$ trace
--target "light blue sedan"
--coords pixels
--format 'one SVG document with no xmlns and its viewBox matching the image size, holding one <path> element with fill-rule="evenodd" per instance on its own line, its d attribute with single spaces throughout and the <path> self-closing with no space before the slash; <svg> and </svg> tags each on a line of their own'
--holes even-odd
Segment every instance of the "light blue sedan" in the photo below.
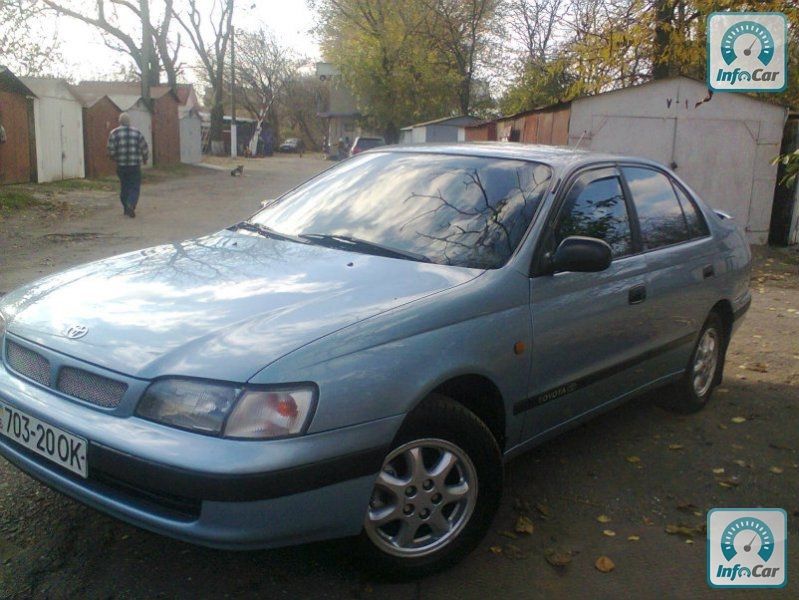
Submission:
<svg viewBox="0 0 799 600">
<path fill-rule="evenodd" d="M 191 542 L 222 548 L 261 548 L 355 535 L 369 564 L 384 571 L 415 576 L 435 571 L 460 559 L 480 541 L 500 504 L 504 461 L 646 390 L 669 385 L 663 396 L 672 408 L 689 413 L 704 407 L 721 378 L 727 344 L 749 304 L 750 250 L 735 222 L 709 209 L 673 172 L 646 160 L 514 144 L 385 147 L 357 155 L 269 203 L 250 219 L 213 235 L 125 254 L 55 274 L 13 292 L 0 301 L 0 454 L 31 476 L 84 503 L 140 527 Z"/>
</svg>

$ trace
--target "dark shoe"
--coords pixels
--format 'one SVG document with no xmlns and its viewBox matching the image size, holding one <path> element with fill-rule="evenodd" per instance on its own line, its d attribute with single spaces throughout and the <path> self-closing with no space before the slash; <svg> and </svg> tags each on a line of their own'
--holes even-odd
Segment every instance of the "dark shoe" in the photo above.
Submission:
<svg viewBox="0 0 799 600">
<path fill-rule="evenodd" d="M 135 209 L 130 209 L 129 211 L 129 215 L 131 218 L 135 218 Z"/>
</svg>

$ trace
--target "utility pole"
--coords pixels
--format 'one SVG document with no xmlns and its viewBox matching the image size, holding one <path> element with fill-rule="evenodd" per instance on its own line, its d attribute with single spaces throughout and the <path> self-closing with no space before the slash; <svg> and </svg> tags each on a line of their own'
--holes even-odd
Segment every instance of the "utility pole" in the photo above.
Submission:
<svg viewBox="0 0 799 600">
<path fill-rule="evenodd" d="M 230 32 L 231 54 L 231 87 L 230 91 L 231 95 L 231 122 L 230 137 L 231 157 L 237 157 L 237 135 L 236 112 L 235 85 L 235 31 L 234 26 L 231 25 Z"/>
<path fill-rule="evenodd" d="M 140 0 L 140 9 L 142 33 L 142 54 L 141 77 L 141 96 L 148 110 L 152 108 L 151 103 L 150 86 L 151 74 L 150 70 L 152 62 L 153 49 L 152 38 L 152 32 L 150 28 L 150 23 L 149 0 Z"/>
</svg>

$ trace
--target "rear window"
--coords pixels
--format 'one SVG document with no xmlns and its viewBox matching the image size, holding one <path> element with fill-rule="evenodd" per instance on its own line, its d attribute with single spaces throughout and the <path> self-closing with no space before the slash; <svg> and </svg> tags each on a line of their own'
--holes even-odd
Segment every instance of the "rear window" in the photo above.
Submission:
<svg viewBox="0 0 799 600">
<path fill-rule="evenodd" d="M 373 148 L 384 145 L 384 143 L 381 139 L 373 138 L 360 138 L 356 144 L 356 148 L 357 147 L 364 150 Z"/>
<path fill-rule="evenodd" d="M 645 249 L 653 249 L 679 243 L 690 239 L 687 222 L 670 180 L 663 173 L 643 167 L 624 167 L 622 170 L 632 194 L 632 198 L 638 217 L 643 245 Z"/>
</svg>

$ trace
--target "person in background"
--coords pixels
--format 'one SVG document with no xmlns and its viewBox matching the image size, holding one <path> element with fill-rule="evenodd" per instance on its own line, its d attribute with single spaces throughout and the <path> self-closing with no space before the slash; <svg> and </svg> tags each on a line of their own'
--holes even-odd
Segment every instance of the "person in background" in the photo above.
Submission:
<svg viewBox="0 0 799 600">
<path fill-rule="evenodd" d="M 115 128 L 109 135 L 107 146 L 108 155 L 117 165 L 117 173 L 121 184 L 120 195 L 124 215 L 133 218 L 135 217 L 135 211 L 139 198 L 141 182 L 141 165 L 147 162 L 149 155 L 149 149 L 143 134 L 137 128 L 130 126 L 130 116 L 124 112 L 119 115 L 119 127 Z"/>
</svg>

